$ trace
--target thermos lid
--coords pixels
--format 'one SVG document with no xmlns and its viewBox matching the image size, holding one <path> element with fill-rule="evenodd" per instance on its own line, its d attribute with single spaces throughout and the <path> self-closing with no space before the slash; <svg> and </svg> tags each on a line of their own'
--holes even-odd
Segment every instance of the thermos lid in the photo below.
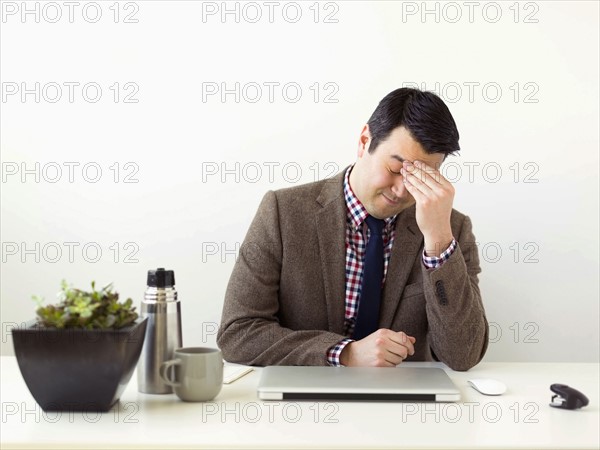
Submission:
<svg viewBox="0 0 600 450">
<path fill-rule="evenodd" d="M 150 287 L 159 287 L 157 288 L 173 287 L 175 284 L 174 270 L 166 270 L 163 268 L 159 268 L 156 270 L 148 270 L 147 281 L 147 285 Z"/>
</svg>

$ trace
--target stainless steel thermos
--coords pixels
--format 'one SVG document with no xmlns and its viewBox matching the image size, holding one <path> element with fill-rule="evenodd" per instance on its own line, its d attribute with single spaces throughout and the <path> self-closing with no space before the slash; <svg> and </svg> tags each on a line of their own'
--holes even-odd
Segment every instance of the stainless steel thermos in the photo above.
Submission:
<svg viewBox="0 0 600 450">
<path fill-rule="evenodd" d="M 162 363 L 173 358 L 175 349 L 182 347 L 182 334 L 180 302 L 177 298 L 177 292 L 175 288 L 175 282 L 174 271 L 160 268 L 156 270 L 149 270 L 147 276 L 147 286 L 141 306 L 140 317 L 148 317 L 145 339 L 137 368 L 138 384 L 138 390 L 143 393 L 156 394 L 167 394 L 173 392 L 173 388 L 164 383 L 159 376 L 159 368 Z"/>
</svg>

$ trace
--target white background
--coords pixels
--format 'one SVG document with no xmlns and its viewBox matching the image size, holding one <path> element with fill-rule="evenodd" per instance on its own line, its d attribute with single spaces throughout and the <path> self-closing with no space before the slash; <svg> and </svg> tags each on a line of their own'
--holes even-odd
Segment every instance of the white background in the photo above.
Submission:
<svg viewBox="0 0 600 450">
<path fill-rule="evenodd" d="M 52 301 L 62 278 L 79 287 L 113 282 L 123 298 L 142 299 L 148 269 L 160 266 L 175 270 L 183 314 L 185 345 L 214 344 L 227 282 L 240 244 L 264 192 L 324 178 L 354 161 L 359 132 L 382 97 L 394 89 L 414 83 L 438 92 L 446 101 L 461 131 L 461 155 L 451 159 L 446 173 L 456 184 L 455 207 L 472 218 L 483 270 L 480 281 L 492 339 L 485 361 L 599 361 L 598 259 L 598 104 L 598 2 L 585 2 L 426 2 L 283 2 L 267 3 L 170 1 L 104 2 L 76 2 L 71 11 L 65 3 L 26 2 L 25 7 L 36 12 L 22 16 L 22 2 L 2 2 L 1 47 L 2 269 L 1 273 L 2 355 L 12 354 L 11 327 L 34 317 L 33 293 Z M 102 94 L 95 103 L 95 85 Z M 67 164 L 74 168 L 71 183 Z M 103 253 L 93 262 L 98 246 Z M 223 7 L 234 11 L 222 17 Z M 74 87 L 71 101 L 67 82 Z"/>
</svg>

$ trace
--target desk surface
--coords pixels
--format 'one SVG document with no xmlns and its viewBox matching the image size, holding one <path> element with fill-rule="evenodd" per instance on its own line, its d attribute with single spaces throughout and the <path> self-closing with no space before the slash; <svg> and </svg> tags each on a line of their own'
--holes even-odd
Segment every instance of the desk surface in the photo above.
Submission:
<svg viewBox="0 0 600 450">
<path fill-rule="evenodd" d="M 35 402 L 22 379 L 15 357 L 1 357 L 1 399 L 2 403 L 1 448 L 182 448 L 205 447 L 287 448 L 291 447 L 372 448 L 377 447 L 434 448 L 599 448 L 599 364 L 573 363 L 483 363 L 467 372 L 455 372 L 438 363 L 404 363 L 410 365 L 443 367 L 461 391 L 463 402 L 451 404 L 360 402 L 296 402 L 288 401 L 262 402 L 255 396 L 261 368 L 222 388 L 215 401 L 204 403 L 183 403 L 174 395 L 151 395 L 138 393 L 135 374 L 117 405 L 108 413 L 43 412 Z M 576 412 L 549 407 L 552 383 L 568 384 L 584 392 L 590 400 L 590 405 Z M 499 379 L 508 386 L 508 391 L 500 397 L 486 397 L 467 386 L 467 379 L 483 377 Z"/>
</svg>

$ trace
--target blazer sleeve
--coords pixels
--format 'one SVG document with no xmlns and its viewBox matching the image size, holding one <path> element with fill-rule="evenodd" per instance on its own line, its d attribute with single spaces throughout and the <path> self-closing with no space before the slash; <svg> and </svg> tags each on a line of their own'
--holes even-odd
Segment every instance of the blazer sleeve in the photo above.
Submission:
<svg viewBox="0 0 600 450">
<path fill-rule="evenodd" d="M 457 247 L 451 256 L 442 266 L 435 269 L 428 269 L 423 265 L 423 275 L 427 317 L 429 326 L 428 339 L 434 356 L 454 370 L 464 371 L 471 368 L 481 361 L 488 347 L 489 330 L 478 284 L 478 274 L 481 272 L 478 253 L 470 219 L 465 215 L 458 232 Z"/>
<path fill-rule="evenodd" d="M 281 235 L 277 199 L 276 194 L 270 190 L 263 199 L 240 248 L 239 256 L 234 266 L 225 295 L 221 324 L 217 336 L 217 343 L 226 361 L 250 365 L 327 365 L 326 356 L 328 348 L 334 345 L 345 337 L 338 334 L 320 330 L 293 330 L 281 326 L 278 319 L 280 279 L 284 240 Z"/>
</svg>

